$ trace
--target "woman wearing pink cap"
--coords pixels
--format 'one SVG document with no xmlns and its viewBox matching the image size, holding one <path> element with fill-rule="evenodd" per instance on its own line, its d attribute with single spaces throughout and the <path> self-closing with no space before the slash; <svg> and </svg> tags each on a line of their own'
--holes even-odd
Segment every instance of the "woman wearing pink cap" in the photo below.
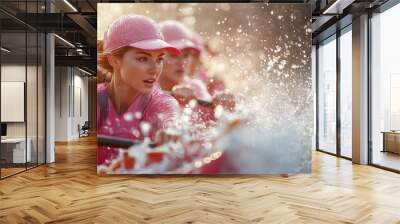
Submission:
<svg viewBox="0 0 400 224">
<path fill-rule="evenodd" d="M 208 93 L 207 88 L 201 80 L 193 79 L 188 76 L 190 72 L 190 66 L 192 63 L 191 51 L 197 51 L 195 44 L 190 39 L 191 34 L 188 28 L 178 21 L 169 20 L 160 23 L 161 30 L 165 38 L 166 42 L 179 49 L 182 51 L 182 56 L 176 56 L 167 54 L 162 74 L 160 78 L 160 84 L 162 89 L 166 91 L 171 91 L 173 95 L 177 97 L 181 104 L 185 104 L 192 98 L 200 99 L 206 101 L 211 101 L 212 99 L 210 94 Z"/>
<path fill-rule="evenodd" d="M 192 61 L 190 67 L 189 76 L 194 79 L 199 78 L 207 87 L 207 89 L 210 94 L 213 95 L 218 92 L 225 90 L 225 86 L 222 80 L 215 77 L 210 77 L 206 70 L 202 65 L 201 60 L 201 55 L 213 56 L 214 53 L 212 53 L 206 48 L 202 39 L 199 34 L 192 30 L 190 30 L 191 34 L 190 39 L 194 44 L 196 50 L 192 50 L 191 53 L 192 57 Z"/>
<path fill-rule="evenodd" d="M 201 65 L 201 61 L 200 59 L 202 55 L 208 52 L 205 47 L 203 41 L 199 35 L 194 31 L 190 29 L 190 39 L 194 44 L 194 48 L 197 50 L 192 50 L 191 53 L 192 58 L 189 70 L 189 76 L 193 79 L 197 78 L 203 82 L 207 87 L 208 92 L 213 96 L 213 105 L 220 105 L 229 110 L 233 110 L 235 107 L 235 97 L 233 94 L 226 92 L 225 86 L 222 80 L 216 77 L 210 77 L 205 69 Z"/>
<path fill-rule="evenodd" d="M 159 78 L 163 67 L 163 59 L 166 52 L 172 55 L 179 55 L 180 51 L 176 48 L 165 42 L 158 25 L 152 20 L 146 17 L 137 15 L 127 15 L 119 18 L 110 25 L 104 36 L 103 45 L 103 52 L 98 58 L 98 62 L 99 66 L 111 73 L 111 81 L 98 86 L 97 119 L 98 134 L 107 136 L 127 138 L 133 140 L 143 140 L 146 134 L 154 141 L 158 133 L 169 125 L 177 115 L 179 108 L 177 101 L 169 95 L 162 92 L 157 84 Z M 107 147 L 98 147 L 98 164 L 108 164 L 119 152 L 115 149 Z M 150 127 L 149 131 L 143 131 L 143 129 L 147 129 Z"/>
<path fill-rule="evenodd" d="M 202 80 L 196 78 L 191 74 L 199 62 L 198 58 L 200 53 L 204 52 L 204 46 L 202 45 L 200 37 L 196 38 L 194 33 L 181 23 L 177 21 L 169 20 L 160 23 L 161 30 L 167 42 L 181 50 L 182 54 L 180 57 L 167 55 L 162 74 L 160 78 L 160 84 L 163 90 L 170 91 L 177 98 L 181 105 L 185 105 L 193 98 L 205 101 L 212 102 L 211 106 L 221 105 L 226 109 L 233 110 L 235 106 L 235 98 L 232 94 L 224 92 L 220 93 L 216 93 L 214 97 L 211 96 L 205 84 Z M 207 107 L 199 106 L 201 120 L 206 122 L 213 119 L 214 112 L 212 107 Z"/>
</svg>

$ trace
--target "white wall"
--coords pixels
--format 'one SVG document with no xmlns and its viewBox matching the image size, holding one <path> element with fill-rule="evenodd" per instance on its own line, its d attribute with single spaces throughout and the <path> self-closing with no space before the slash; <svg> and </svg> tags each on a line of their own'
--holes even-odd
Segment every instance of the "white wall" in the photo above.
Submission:
<svg viewBox="0 0 400 224">
<path fill-rule="evenodd" d="M 69 81 L 69 77 L 68 73 L 69 69 L 66 67 L 56 67 L 55 70 L 55 141 L 68 141 L 68 115 L 69 117 L 68 110 L 69 105 L 68 102 L 69 98 L 68 93 Z"/>
<path fill-rule="evenodd" d="M 56 67 L 56 78 L 55 109 L 56 128 L 55 141 L 70 141 L 79 138 L 78 128 L 78 124 L 83 125 L 88 119 L 88 78 L 83 76 L 84 74 L 76 68 L 68 67 Z M 80 114 L 79 106 L 81 105 L 82 112 Z"/>
<path fill-rule="evenodd" d="M 77 128 L 78 124 L 83 125 L 85 121 L 88 121 L 88 78 L 86 77 L 82 77 L 80 71 L 77 76 L 76 73 L 77 69 L 76 71 L 75 69 L 74 82 L 74 94 L 75 105 L 74 109 L 75 111 L 74 116 L 72 120 L 72 131 L 71 133 L 75 138 L 78 137 L 78 130 Z M 80 103 L 78 102 L 81 101 Z"/>
<path fill-rule="evenodd" d="M 7 122 L 7 137 L 12 138 L 24 138 L 26 134 L 31 143 L 32 157 L 32 161 L 35 162 L 38 157 L 40 163 L 44 163 L 44 158 L 45 142 L 44 136 L 45 132 L 44 127 L 45 123 L 44 116 L 44 101 L 45 97 L 44 94 L 45 90 L 43 89 L 44 85 L 44 75 L 40 66 L 38 68 L 38 72 L 36 66 L 25 66 L 25 64 L 3 64 L 1 67 L 1 81 L 22 82 L 26 82 L 26 107 L 22 106 L 22 114 L 26 109 L 27 120 L 22 122 Z M 10 107 L 1 107 L 2 112 L 13 113 Z M 25 90 L 20 90 L 22 95 Z M 24 80 L 27 76 L 27 81 Z M 7 96 L 2 95 L 2 98 Z"/>
<path fill-rule="evenodd" d="M 25 65 L 21 65 L 15 64 L 16 65 L 9 64 L 11 65 L 2 65 L 1 68 L 1 81 L 18 81 L 25 82 L 25 75 L 26 73 L 25 68 L 26 70 Z M 7 123 L 7 136 L 10 137 L 25 137 L 25 123 L 23 122 L 15 122 L 11 123 Z M 7 108 L 1 108 L 1 110 L 7 110 Z"/>
<path fill-rule="evenodd" d="M 25 82 L 26 69 L 25 65 L 11 64 L 7 65 L 2 65 L 1 68 L 1 81 L 12 81 Z M 10 137 L 25 137 L 25 130 L 26 122 L 7 122 L 7 136 Z M 29 97 L 36 97 L 36 91 L 33 93 L 27 93 L 28 98 Z M 32 66 L 28 66 L 27 69 L 28 73 L 34 69 L 37 69 Z M 1 110 L 7 110 L 7 108 L 1 108 Z M 29 116 L 28 118 L 29 122 L 31 119 Z M 26 99 L 29 101 L 31 100 Z"/>
</svg>

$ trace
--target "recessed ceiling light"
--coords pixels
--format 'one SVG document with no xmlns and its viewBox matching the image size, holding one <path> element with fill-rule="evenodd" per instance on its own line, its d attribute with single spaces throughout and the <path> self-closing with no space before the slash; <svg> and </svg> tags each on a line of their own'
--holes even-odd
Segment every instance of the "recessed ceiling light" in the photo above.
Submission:
<svg viewBox="0 0 400 224">
<path fill-rule="evenodd" d="M 78 67 L 78 71 L 79 70 L 84 73 L 89 75 L 93 75 L 87 71 L 82 69 Z"/>
<path fill-rule="evenodd" d="M 78 12 L 78 11 L 68 0 L 64 0 L 64 1 L 73 11 Z"/>
<path fill-rule="evenodd" d="M 3 51 L 7 53 L 10 53 L 12 51 L 4 47 L 1 47 L 1 51 Z"/>
<path fill-rule="evenodd" d="M 74 45 L 70 42 L 60 36 L 56 34 L 53 35 L 68 45 L 74 48 L 75 48 L 75 45 Z"/>
<path fill-rule="evenodd" d="M 356 0 L 337 0 L 331 4 L 327 9 L 326 8 L 322 14 L 342 14 L 344 9 L 346 8 L 354 2 Z"/>
</svg>

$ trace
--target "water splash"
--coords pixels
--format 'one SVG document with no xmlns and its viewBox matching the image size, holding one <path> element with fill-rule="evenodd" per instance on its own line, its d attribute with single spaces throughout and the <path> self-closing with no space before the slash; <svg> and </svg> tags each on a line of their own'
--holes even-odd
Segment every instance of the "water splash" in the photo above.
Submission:
<svg viewBox="0 0 400 224">
<path fill-rule="evenodd" d="M 142 163 L 133 169 L 122 171 L 129 173 L 190 173 L 203 167 L 222 157 L 227 157 L 231 166 L 239 173 L 287 173 L 308 172 L 310 168 L 310 157 L 313 113 L 312 104 L 310 61 L 311 38 L 310 15 L 304 14 L 304 7 L 281 7 L 276 4 L 263 4 L 247 9 L 234 4 L 221 5 L 205 4 L 197 6 L 178 4 L 173 7 L 183 9 L 181 17 L 195 17 L 197 21 L 203 21 L 193 26 L 209 44 L 210 48 L 220 52 L 218 56 L 204 62 L 211 76 L 221 77 L 227 85 L 240 99 L 237 103 L 237 110 L 232 113 L 225 111 L 222 106 L 217 106 L 214 114 L 217 119 L 212 125 L 204 125 L 192 121 L 200 115 L 194 110 L 196 102 L 192 102 L 182 113 L 176 124 L 166 130 L 169 134 L 182 136 L 179 141 L 166 143 L 159 147 L 146 149 L 146 145 L 135 146 L 127 150 L 141 151 L 140 158 L 150 159 L 149 152 L 158 150 L 165 154 L 161 162 L 149 164 Z M 240 126 L 220 137 L 221 132 L 235 119 L 243 120 Z M 159 20 L 170 19 L 171 6 L 161 5 Z M 123 160 L 125 150 L 121 150 L 119 159 Z M 203 12 L 215 11 L 214 15 L 198 13 Z M 220 172 L 230 172 L 227 168 Z M 136 134 L 143 130 L 135 130 Z M 142 8 L 151 7 L 147 5 Z"/>
</svg>

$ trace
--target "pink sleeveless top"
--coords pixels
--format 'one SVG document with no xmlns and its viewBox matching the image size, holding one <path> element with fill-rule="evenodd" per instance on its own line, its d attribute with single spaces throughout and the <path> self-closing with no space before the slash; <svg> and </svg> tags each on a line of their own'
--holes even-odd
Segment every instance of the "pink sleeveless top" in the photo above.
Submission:
<svg viewBox="0 0 400 224">
<path fill-rule="evenodd" d="M 150 125 L 150 129 L 148 135 L 152 141 L 155 139 L 156 132 L 167 127 L 169 123 L 173 121 L 177 116 L 179 112 L 179 104 L 173 97 L 164 93 L 157 85 L 149 95 L 144 95 L 138 96 L 125 112 L 121 115 L 117 113 L 111 100 L 107 94 L 107 84 L 102 84 L 97 87 L 98 102 L 97 103 L 97 132 L 99 135 L 103 135 L 126 138 L 132 140 L 143 140 L 145 136 L 141 133 L 140 126 L 140 122 L 148 122 Z M 111 159 L 117 155 L 118 150 L 108 147 L 100 147 L 99 145 L 98 150 L 97 159 L 99 164 L 107 163 Z"/>
</svg>

